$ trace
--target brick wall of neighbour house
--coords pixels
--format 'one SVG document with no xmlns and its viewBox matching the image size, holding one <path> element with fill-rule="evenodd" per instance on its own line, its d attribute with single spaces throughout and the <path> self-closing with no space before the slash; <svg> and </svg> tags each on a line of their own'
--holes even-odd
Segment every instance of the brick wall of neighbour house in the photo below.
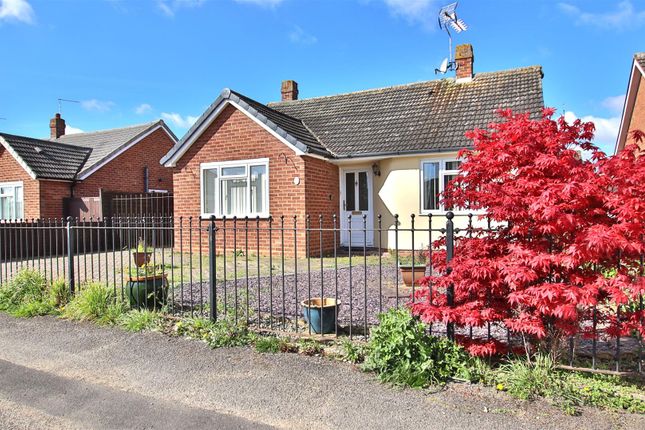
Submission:
<svg viewBox="0 0 645 430">
<path fill-rule="evenodd" d="M 14 182 L 23 181 L 24 215 L 24 219 L 40 218 L 40 185 L 38 180 L 33 180 L 29 175 L 10 153 L 2 146 L 0 146 L 0 182 Z"/>
<path fill-rule="evenodd" d="M 257 220 L 250 220 L 248 232 L 249 254 L 258 253 L 258 237 L 260 254 L 275 253 L 282 248 L 283 242 L 286 254 L 292 254 L 295 246 L 299 256 L 306 256 L 305 214 L 307 210 L 330 212 L 332 205 L 327 203 L 317 206 L 312 202 L 332 192 L 337 205 L 338 173 L 336 168 L 321 160 L 298 156 L 289 148 L 236 108 L 228 106 L 204 132 L 180 160 L 174 170 L 174 212 L 176 225 L 182 216 L 184 228 L 192 217 L 194 226 L 198 226 L 201 212 L 200 203 L 200 163 L 269 158 L 269 205 L 274 228 L 279 228 L 284 215 L 284 241 L 279 230 L 274 231 L 270 241 L 267 228 L 269 224 L 268 218 L 259 221 L 261 233 L 257 234 Z M 225 222 L 218 218 L 216 224 L 220 229 L 216 235 L 217 253 L 224 252 L 224 226 L 226 226 L 226 252 L 234 251 L 234 247 L 243 251 L 247 239 L 244 219 L 237 220 L 238 232 L 235 245 L 233 234 L 233 220 L 229 219 Z M 192 239 L 193 249 L 198 249 L 200 235 L 195 231 L 191 239 L 184 229 L 182 241 L 176 228 L 175 235 L 175 245 L 186 250 Z M 207 250 L 207 236 L 204 232 L 201 236 L 203 249 Z M 294 215 L 297 216 L 298 234 L 293 233 Z M 332 170 L 333 178 L 327 179 L 326 172 Z M 293 184 L 296 176 L 300 178 L 299 185 Z M 311 198 L 304 198 L 309 191 L 313 194 Z M 201 223 L 206 228 L 209 223 Z"/>
<path fill-rule="evenodd" d="M 64 215 L 64 199 L 70 197 L 71 191 L 71 182 L 40 180 L 40 217 L 43 219 L 61 219 Z"/>
<path fill-rule="evenodd" d="M 639 85 L 633 112 L 628 128 L 628 131 L 637 130 L 637 129 L 645 132 L 645 77 L 641 77 Z M 634 143 L 632 138 L 629 135 L 626 144 Z"/>
<path fill-rule="evenodd" d="M 340 190 L 338 166 L 321 159 L 305 156 L 305 183 L 306 189 L 305 210 L 310 216 L 310 227 L 320 229 L 310 233 L 310 248 L 313 254 L 319 253 L 321 247 L 324 254 L 334 250 L 334 244 L 339 245 L 341 236 L 336 232 L 336 242 L 334 242 L 334 232 L 329 230 L 334 228 L 333 215 L 339 215 Z M 321 235 L 320 228 L 321 214 L 323 231 Z M 340 227 L 340 221 L 337 217 L 336 227 Z"/>
<path fill-rule="evenodd" d="M 149 171 L 149 188 L 154 189 L 163 189 L 173 193 L 172 169 L 163 167 L 159 162 L 175 143 L 162 129 L 158 129 L 141 141 L 95 172 L 86 179 L 76 184 L 74 191 L 74 197 L 94 197 L 99 195 L 99 190 L 129 193 L 144 193 L 144 169 L 147 165 Z"/>
</svg>

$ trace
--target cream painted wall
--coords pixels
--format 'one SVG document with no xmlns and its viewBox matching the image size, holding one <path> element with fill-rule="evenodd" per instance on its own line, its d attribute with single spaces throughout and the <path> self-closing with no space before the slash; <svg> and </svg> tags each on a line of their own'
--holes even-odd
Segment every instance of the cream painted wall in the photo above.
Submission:
<svg viewBox="0 0 645 430">
<path fill-rule="evenodd" d="M 396 243 L 395 214 L 399 215 L 398 249 L 407 250 L 412 249 L 412 219 L 411 214 L 415 214 L 414 225 L 414 250 L 426 248 L 430 242 L 438 239 L 442 233 L 438 231 L 429 232 L 430 217 L 432 224 L 432 230 L 445 228 L 446 218 L 441 214 L 434 214 L 430 216 L 421 214 L 421 183 L 420 170 L 422 160 L 456 159 L 457 152 L 420 156 L 386 158 L 375 162 L 380 166 L 381 176 L 372 175 L 373 183 L 373 189 L 374 241 L 375 246 L 379 246 L 378 215 L 381 214 L 381 227 L 382 231 L 380 239 L 382 248 L 395 249 Z M 344 164 L 340 166 L 342 175 L 343 170 L 365 168 L 371 172 L 374 160 L 366 163 Z M 454 220 L 455 228 L 465 228 L 468 224 L 468 218 L 466 214 L 457 214 Z M 473 226 L 485 226 L 485 221 L 478 221 L 476 214 L 473 218 Z"/>
</svg>

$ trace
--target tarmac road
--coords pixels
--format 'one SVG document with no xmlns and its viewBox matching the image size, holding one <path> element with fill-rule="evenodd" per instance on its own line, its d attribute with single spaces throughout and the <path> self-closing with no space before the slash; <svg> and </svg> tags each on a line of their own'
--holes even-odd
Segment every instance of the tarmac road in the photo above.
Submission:
<svg viewBox="0 0 645 430">
<path fill-rule="evenodd" d="M 202 428 L 225 429 L 265 428 L 330 429 L 581 429 L 645 429 L 645 417 L 588 409 L 579 417 L 569 417 L 544 402 L 519 402 L 488 388 L 455 383 L 438 391 L 400 390 L 378 383 L 372 375 L 362 373 L 353 366 L 325 359 L 288 354 L 260 354 L 248 348 L 210 350 L 204 343 L 152 333 L 131 334 L 116 328 L 97 327 L 88 323 L 75 323 L 54 318 L 16 319 L 0 313 L 0 429 L 63 429 L 67 428 L 92 429 L 183 429 Z"/>
</svg>

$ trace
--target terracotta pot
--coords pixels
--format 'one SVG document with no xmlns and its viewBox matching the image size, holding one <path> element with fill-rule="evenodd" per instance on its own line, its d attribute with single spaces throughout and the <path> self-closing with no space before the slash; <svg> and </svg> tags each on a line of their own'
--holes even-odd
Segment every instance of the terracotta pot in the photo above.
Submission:
<svg viewBox="0 0 645 430">
<path fill-rule="evenodd" d="M 414 285 L 419 285 L 420 280 L 426 277 L 425 273 L 426 269 L 425 265 L 421 266 L 414 266 L 414 275 L 413 273 L 413 265 L 402 265 L 399 266 L 404 284 L 410 287 Z M 415 280 L 413 282 L 413 275 Z"/>
<path fill-rule="evenodd" d="M 135 264 L 138 267 L 142 267 L 150 262 L 151 254 L 153 253 L 149 252 L 143 252 L 133 251 L 132 254 Z"/>
</svg>

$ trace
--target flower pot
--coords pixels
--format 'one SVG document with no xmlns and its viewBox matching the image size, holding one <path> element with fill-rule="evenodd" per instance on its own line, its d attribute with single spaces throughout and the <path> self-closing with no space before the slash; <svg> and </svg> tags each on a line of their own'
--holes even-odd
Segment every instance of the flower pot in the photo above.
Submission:
<svg viewBox="0 0 645 430">
<path fill-rule="evenodd" d="M 337 316 L 341 302 L 333 298 L 312 298 L 312 299 L 301 302 L 303 309 L 303 314 L 304 318 L 308 323 L 312 331 L 317 334 L 325 333 L 324 334 L 335 332 L 337 321 Z"/>
<path fill-rule="evenodd" d="M 167 286 L 168 286 L 166 274 L 160 274 L 156 275 L 132 276 L 126 286 L 126 291 L 131 307 L 137 309 L 148 309 L 150 310 L 162 308 L 166 301 L 167 295 Z"/>
<path fill-rule="evenodd" d="M 421 279 L 426 277 L 425 273 L 426 269 L 426 265 L 414 265 L 416 266 L 408 265 L 399 265 L 404 285 L 410 287 L 414 285 L 419 285 Z"/>
<path fill-rule="evenodd" d="M 149 252 L 145 252 L 133 251 L 132 254 L 135 264 L 138 267 L 142 267 L 150 262 L 151 254 L 153 253 Z"/>
</svg>

